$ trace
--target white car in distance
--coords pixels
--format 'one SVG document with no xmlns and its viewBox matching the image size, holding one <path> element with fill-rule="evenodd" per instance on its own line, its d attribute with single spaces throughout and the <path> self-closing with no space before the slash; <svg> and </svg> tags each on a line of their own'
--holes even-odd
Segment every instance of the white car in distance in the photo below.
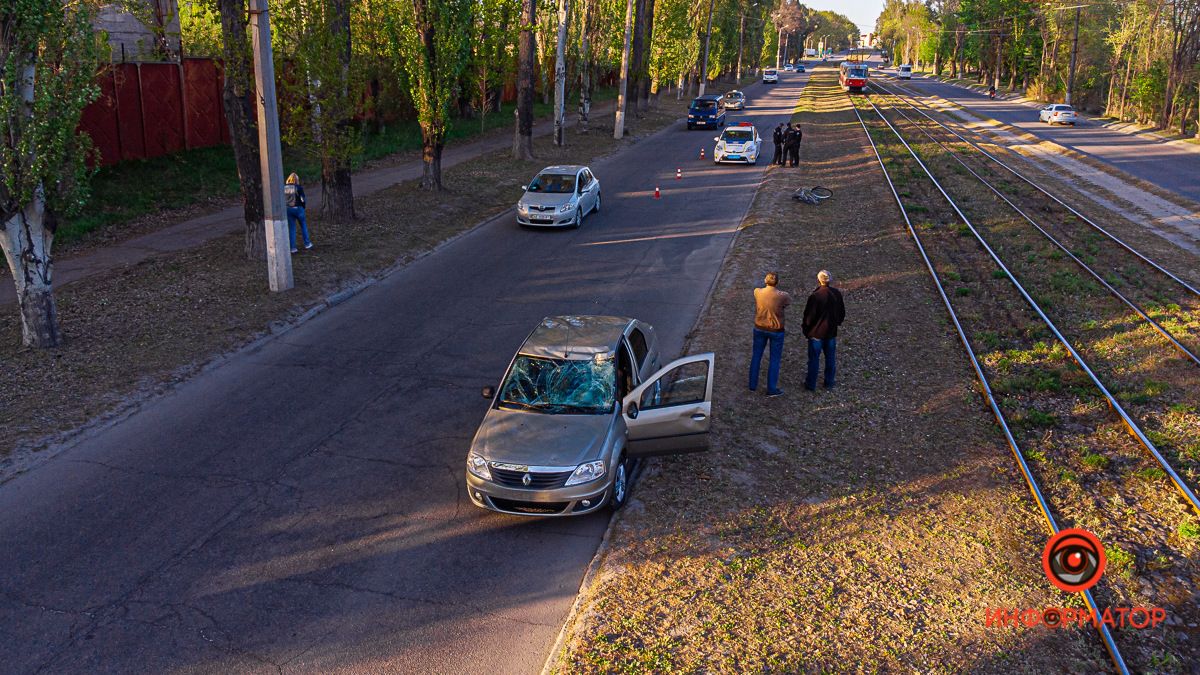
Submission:
<svg viewBox="0 0 1200 675">
<path fill-rule="evenodd" d="M 762 82 L 765 84 L 773 84 L 778 83 L 778 72 L 774 69 L 765 69 L 762 74 Z"/>
<path fill-rule="evenodd" d="M 1051 124 L 1068 124 L 1075 127 L 1077 119 L 1077 114 L 1072 106 L 1063 104 L 1053 104 L 1043 107 L 1039 112 L 1039 121 Z"/>
<path fill-rule="evenodd" d="M 899 66 L 897 73 L 897 77 L 900 79 L 912 79 L 912 65 L 908 64 L 904 64 Z"/>
</svg>

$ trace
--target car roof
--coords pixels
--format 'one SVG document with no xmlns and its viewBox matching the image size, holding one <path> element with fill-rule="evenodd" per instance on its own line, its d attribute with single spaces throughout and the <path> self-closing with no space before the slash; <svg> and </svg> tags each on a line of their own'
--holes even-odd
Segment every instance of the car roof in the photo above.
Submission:
<svg viewBox="0 0 1200 675">
<path fill-rule="evenodd" d="M 582 169 L 587 168 L 583 165 L 552 165 L 542 169 L 539 173 L 553 172 L 556 173 L 575 173 Z"/>
<path fill-rule="evenodd" d="M 623 334 L 633 320 L 625 317 L 589 315 L 561 315 L 544 318 L 525 341 L 519 352 L 525 355 L 552 358 L 589 359 L 599 355 L 614 355 Z"/>
<path fill-rule="evenodd" d="M 723 95 L 715 94 L 706 94 L 706 95 L 695 97 L 694 101 L 706 100 L 710 100 L 715 101 L 721 99 Z"/>
<path fill-rule="evenodd" d="M 732 90 L 728 92 L 726 92 L 725 96 L 736 95 L 745 95 L 739 90 Z"/>
</svg>

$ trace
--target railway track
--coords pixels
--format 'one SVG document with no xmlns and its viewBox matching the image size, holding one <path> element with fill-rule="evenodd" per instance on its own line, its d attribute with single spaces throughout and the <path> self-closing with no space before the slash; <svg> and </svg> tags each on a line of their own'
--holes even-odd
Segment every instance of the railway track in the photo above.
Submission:
<svg viewBox="0 0 1200 675">
<path fill-rule="evenodd" d="M 1169 568 L 1183 588 L 1200 581 L 1200 575 L 1185 546 L 1171 540 L 1172 525 L 1191 510 L 1200 511 L 1200 501 L 1147 435 L 1000 256 L 1006 247 L 994 246 L 951 193 L 958 186 L 944 185 L 886 115 L 867 97 L 853 98 L 856 114 L 874 150 L 904 219 L 971 361 L 987 404 L 998 422 L 1051 532 L 1057 532 L 1059 518 L 1098 532 L 1117 559 L 1132 550 Z M 1155 600 L 1187 615 L 1197 612 L 1193 606 L 1162 601 L 1179 595 L 1169 583 L 1143 590 L 1116 570 L 1096 587 L 1097 596 L 1109 606 L 1133 599 Z M 1089 264 L 1059 241 L 1008 196 L 1012 187 L 994 184 L 964 162 L 958 165 L 1037 231 L 1057 244 L 1054 249 L 1071 264 L 1090 269 Z M 1154 637 L 1121 638 L 1132 646 L 1140 665 L 1197 657 L 1184 649 L 1156 650 Z M 1140 321 L 1155 328 L 1157 339 L 1171 337 L 1171 332 L 1114 287 L 1108 279 L 1092 270 L 1092 277 Z M 1101 623 L 1098 632 L 1117 672 L 1129 672 L 1112 634 Z M 874 125 L 878 132 L 896 141 L 878 145 L 860 111 L 873 112 L 887 129 Z M 1179 495 L 1170 494 L 1161 481 L 1129 480 L 1157 468 Z M 1185 356 L 1193 352 L 1177 340 L 1173 344 L 1179 359 L 1193 369 L 1199 364 Z M 1140 516 L 1113 523 L 1111 513 L 1117 505 Z M 1086 592 L 1081 599 L 1095 613 L 1097 598 Z M 946 145 L 927 135 L 935 147 L 954 155 Z M 957 286 L 951 294 L 946 291 L 947 281 Z M 892 176 L 906 171 L 899 181 Z"/>
<path fill-rule="evenodd" d="M 1066 333 L 1076 342 L 1089 346 L 1090 367 L 1056 328 L 1054 332 L 1102 390 L 1110 404 L 1198 514 L 1200 502 L 1195 493 L 1200 474 L 1200 423 L 1172 438 L 1162 432 L 1172 425 L 1171 410 L 1200 400 L 1200 321 L 1200 296 L 1195 289 L 1125 243 L 1117 250 L 1125 255 L 1089 253 L 1082 246 L 1070 248 L 1049 230 L 1071 230 L 1078 225 L 1077 211 L 1071 208 L 1070 221 L 1062 222 L 1061 213 L 1040 214 L 1041 223 L 1029 214 L 1039 206 L 1023 209 L 1007 193 L 1013 190 L 1012 184 L 997 185 L 976 171 L 961 155 L 930 134 L 927 126 L 918 124 L 901 109 L 893 109 L 912 127 L 934 143 L 938 161 L 966 171 L 961 178 L 982 185 L 1030 227 L 1016 228 L 1017 224 L 995 217 L 991 228 L 992 245 L 977 231 L 980 243 L 1013 261 L 1031 246 L 1028 234 L 1053 246 L 1052 254 L 1032 265 L 1028 255 L 1020 266 L 1020 276 L 1043 289 L 1066 283 L 1072 269 L 1084 271 L 1099 288 L 1072 283 L 1069 294 L 1061 293 L 1050 313 L 1058 315 Z M 1154 283 L 1137 283 L 1142 277 L 1127 270 L 1135 259 L 1157 275 Z M 1164 306 L 1172 315 L 1173 332 L 1149 314 L 1161 313 Z M 1136 333 L 1139 320 L 1163 341 L 1145 339 Z M 968 147 L 986 152 L 943 125 L 938 125 Z M 1004 170 L 1022 178 L 1025 186 L 1041 187 L 1004 163 Z M 1094 346 L 1108 340 L 1120 341 L 1120 349 L 1101 349 Z M 1174 348 L 1181 358 L 1174 360 L 1161 357 L 1163 348 Z M 1135 390 L 1151 386 L 1156 390 L 1155 396 L 1137 396 Z M 960 188 L 970 189 L 951 173 L 938 184 L 958 182 Z M 1089 304 L 1084 313 L 1098 318 L 1082 318 L 1075 305 Z M 964 210 L 986 210 L 986 205 L 978 200 Z M 1182 466 L 1192 481 L 1185 481 L 1172 465 Z M 1130 362 L 1139 364 L 1137 377 L 1130 376 Z M 1108 390 L 1123 394 L 1123 403 Z M 897 125 L 887 122 L 899 137 Z M 886 120 L 884 112 L 876 107 L 876 112 Z M 1089 227 L 1107 231 L 1092 222 Z M 1135 387 L 1125 380 L 1137 379 Z M 1057 218 L 1052 226 L 1044 221 Z M 1158 309 L 1147 309 L 1152 301 Z"/>
</svg>

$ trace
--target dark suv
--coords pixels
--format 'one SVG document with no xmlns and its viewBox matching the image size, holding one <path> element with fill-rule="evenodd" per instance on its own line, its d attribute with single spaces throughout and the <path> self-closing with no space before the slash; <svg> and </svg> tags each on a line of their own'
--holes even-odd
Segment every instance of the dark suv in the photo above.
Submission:
<svg viewBox="0 0 1200 675">
<path fill-rule="evenodd" d="M 719 95 L 704 95 L 693 100 L 689 107 L 687 123 L 687 129 L 693 129 L 699 127 L 720 127 L 725 125 L 726 116 L 723 97 Z"/>
</svg>

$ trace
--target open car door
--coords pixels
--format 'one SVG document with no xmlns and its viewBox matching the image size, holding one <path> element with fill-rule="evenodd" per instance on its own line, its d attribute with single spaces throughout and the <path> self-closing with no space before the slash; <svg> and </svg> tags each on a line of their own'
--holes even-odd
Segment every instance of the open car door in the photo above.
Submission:
<svg viewBox="0 0 1200 675">
<path fill-rule="evenodd" d="M 704 353 L 675 360 L 657 372 L 627 395 L 622 402 L 624 419 L 628 432 L 625 452 L 629 458 L 702 451 L 708 449 L 715 354 Z"/>
</svg>

